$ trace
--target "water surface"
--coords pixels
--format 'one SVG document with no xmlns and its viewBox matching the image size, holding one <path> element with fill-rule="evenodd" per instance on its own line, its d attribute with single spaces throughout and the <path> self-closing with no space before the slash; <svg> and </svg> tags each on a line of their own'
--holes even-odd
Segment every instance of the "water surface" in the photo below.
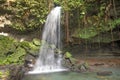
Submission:
<svg viewBox="0 0 120 80">
<path fill-rule="evenodd" d="M 120 80 L 120 69 L 118 68 L 105 68 L 107 69 L 102 70 L 104 69 L 100 69 L 103 71 L 112 71 L 112 75 L 106 76 L 99 76 L 95 73 L 97 72 L 87 72 L 83 73 L 71 72 L 59 72 L 51 73 L 37 74 L 30 74 L 26 75 L 24 79 L 22 80 Z"/>
</svg>

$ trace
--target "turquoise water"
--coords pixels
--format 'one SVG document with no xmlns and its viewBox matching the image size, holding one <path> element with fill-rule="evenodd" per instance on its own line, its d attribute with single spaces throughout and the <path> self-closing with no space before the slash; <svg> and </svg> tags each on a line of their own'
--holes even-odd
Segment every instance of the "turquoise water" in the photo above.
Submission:
<svg viewBox="0 0 120 80">
<path fill-rule="evenodd" d="M 120 68 L 111 68 L 107 69 L 107 68 L 103 71 L 112 71 L 112 75 L 106 76 L 99 76 L 95 73 L 97 72 L 88 72 L 84 73 L 70 72 L 59 72 L 53 73 L 39 74 L 30 74 L 25 76 L 23 80 L 120 80 Z"/>
</svg>

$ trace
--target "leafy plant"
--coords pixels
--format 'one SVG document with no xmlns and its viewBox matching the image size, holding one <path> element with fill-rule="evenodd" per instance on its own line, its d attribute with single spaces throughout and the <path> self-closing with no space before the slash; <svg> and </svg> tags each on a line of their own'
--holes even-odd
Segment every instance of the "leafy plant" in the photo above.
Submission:
<svg viewBox="0 0 120 80">
<path fill-rule="evenodd" d="M 47 1 L 43 0 L 17 0 L 13 2 L 10 2 L 8 6 L 4 6 L 4 5 L 1 7 L 5 9 L 3 10 L 7 10 L 11 12 L 11 14 L 8 13 L 6 14 L 11 15 L 11 18 L 10 19 L 12 23 L 12 25 L 10 25 L 11 27 L 17 30 L 22 31 L 27 31 L 36 29 L 41 28 L 41 27 L 44 23 L 47 15 L 48 13 Z"/>
</svg>

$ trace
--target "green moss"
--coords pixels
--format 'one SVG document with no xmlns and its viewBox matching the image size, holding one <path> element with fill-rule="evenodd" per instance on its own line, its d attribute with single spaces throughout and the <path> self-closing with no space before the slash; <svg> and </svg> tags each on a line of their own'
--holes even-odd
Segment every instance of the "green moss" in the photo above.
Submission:
<svg viewBox="0 0 120 80">
<path fill-rule="evenodd" d="M 120 18 L 113 21 L 109 21 L 108 23 L 101 23 L 98 28 L 98 26 L 90 26 L 86 28 L 80 29 L 78 29 L 74 32 L 73 37 L 80 38 L 81 39 L 85 39 L 89 41 L 92 41 L 93 39 L 97 42 L 106 42 L 104 43 L 108 42 L 106 43 L 117 40 L 119 39 L 118 34 L 120 32 L 115 31 L 117 32 L 113 32 L 113 36 L 116 35 L 117 37 L 116 36 L 114 40 L 112 39 L 111 38 L 111 30 L 112 30 L 118 26 L 116 25 L 120 25 Z"/>
<path fill-rule="evenodd" d="M 30 48 L 34 50 L 38 50 L 40 48 L 36 46 L 32 43 L 29 43 Z"/>
<path fill-rule="evenodd" d="M 12 63 L 22 63 L 24 60 L 23 56 L 24 57 L 26 53 L 25 49 L 24 49 L 20 47 L 18 47 L 14 53 L 9 56 L 7 56 L 6 60 L 4 60 L 5 65 L 7 62 Z"/>
<path fill-rule="evenodd" d="M 65 54 L 65 58 L 71 58 L 72 56 L 70 52 L 66 52 Z"/>
<path fill-rule="evenodd" d="M 29 42 L 27 41 L 22 41 L 24 42 L 20 42 L 20 46 L 26 50 L 29 50 L 30 49 Z"/>
<path fill-rule="evenodd" d="M 33 44 L 37 46 L 40 46 L 41 45 L 40 40 L 36 39 L 33 39 Z"/>
<path fill-rule="evenodd" d="M 94 37 L 89 39 L 88 41 L 95 43 L 98 42 L 107 43 L 111 43 L 109 42 L 120 40 L 119 34 L 118 33 L 120 32 L 116 31 L 114 33 L 113 31 L 111 35 L 111 32 L 108 32 L 102 33 Z"/>
<path fill-rule="evenodd" d="M 16 42 L 13 38 L 4 36 L 0 36 L 0 53 L 1 57 L 3 54 L 5 56 L 9 54 L 10 53 L 14 52 L 16 48 Z M 14 44 L 13 45 L 13 43 L 14 43 Z"/>
<path fill-rule="evenodd" d="M 20 43 L 20 46 L 25 49 L 28 53 L 37 53 L 39 50 L 40 46 L 36 45 L 35 44 L 32 40 L 32 42 L 24 41 Z M 36 43 L 37 43 L 37 42 L 36 41 Z"/>
<path fill-rule="evenodd" d="M 24 56 L 27 54 L 32 53 L 36 53 L 40 50 L 39 49 L 40 46 L 38 46 L 38 42 L 34 40 L 31 42 L 26 41 L 20 42 L 16 40 L 11 37 L 5 36 L 1 36 L 0 34 L 0 65 L 9 64 L 13 64 L 11 63 L 16 64 L 22 64 L 24 61 Z"/>
</svg>

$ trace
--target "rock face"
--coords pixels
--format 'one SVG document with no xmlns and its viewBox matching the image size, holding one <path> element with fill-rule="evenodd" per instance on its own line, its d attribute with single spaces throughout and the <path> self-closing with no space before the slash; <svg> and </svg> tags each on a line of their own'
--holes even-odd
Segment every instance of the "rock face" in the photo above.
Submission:
<svg viewBox="0 0 120 80">
<path fill-rule="evenodd" d="M 9 67 L 10 74 L 8 78 L 8 80 L 22 80 L 23 77 L 25 72 L 25 68 L 21 65 L 20 66 L 18 65 L 13 65 Z"/>
<path fill-rule="evenodd" d="M 0 28 L 3 27 L 5 27 L 5 25 L 10 25 L 12 23 L 8 20 L 7 20 L 5 16 L 0 16 Z"/>
</svg>

